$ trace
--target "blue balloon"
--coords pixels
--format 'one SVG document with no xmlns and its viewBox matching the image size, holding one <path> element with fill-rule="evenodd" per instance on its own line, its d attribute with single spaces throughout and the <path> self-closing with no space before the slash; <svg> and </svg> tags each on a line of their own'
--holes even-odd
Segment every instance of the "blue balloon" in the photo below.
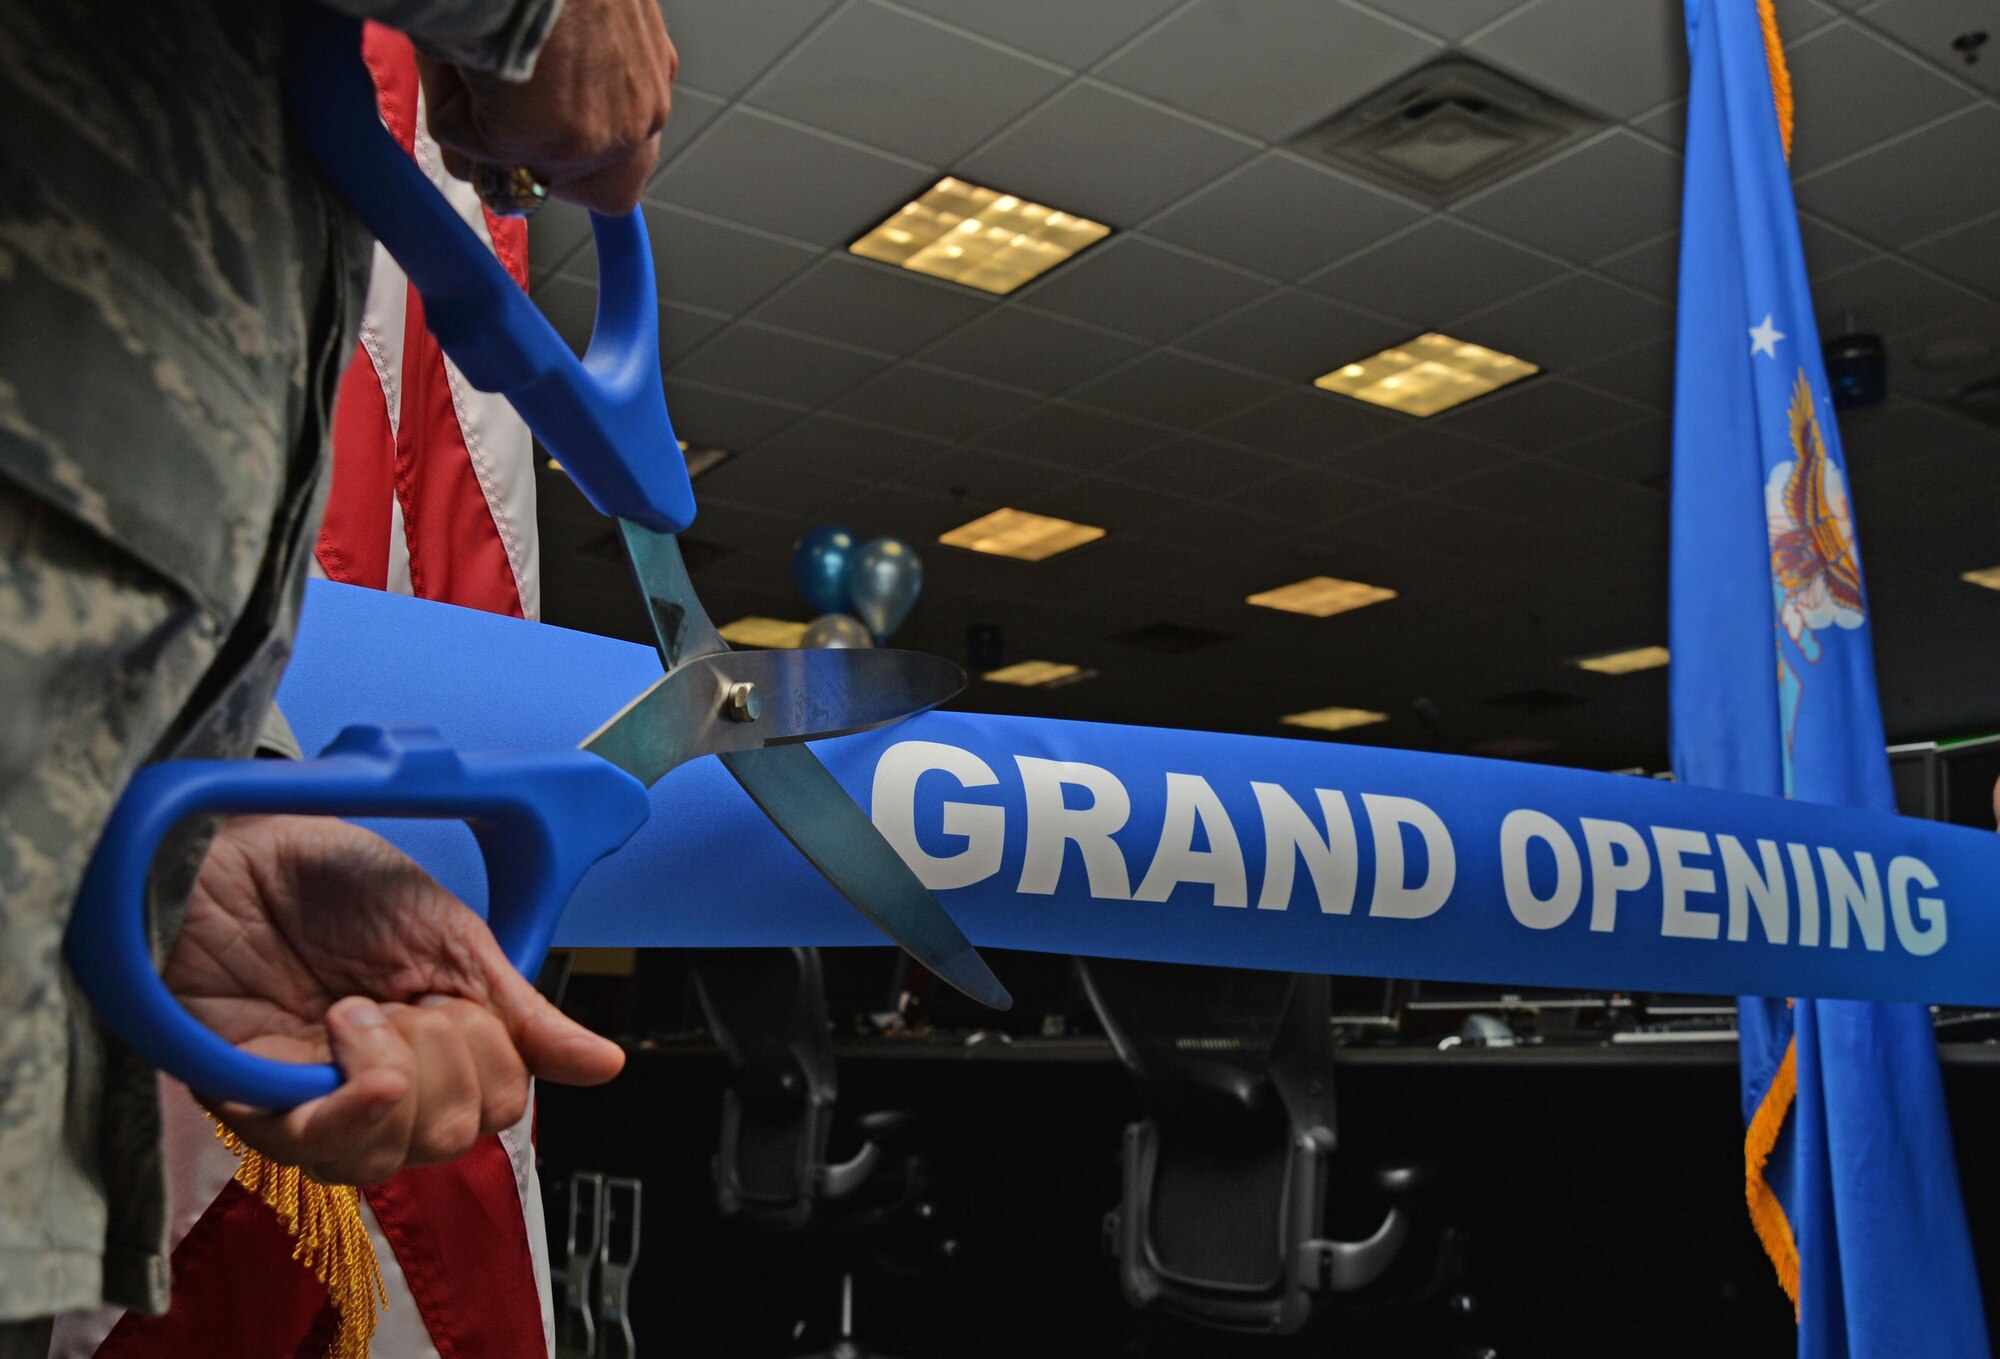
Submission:
<svg viewBox="0 0 2000 1359">
<path fill-rule="evenodd" d="M 847 586 L 854 612 L 880 642 L 894 633 L 908 617 L 922 589 L 922 565 L 913 548 L 899 538 L 883 537 L 870 540 L 855 553 L 848 567 Z"/>
<path fill-rule="evenodd" d="M 848 580 L 850 562 L 859 541 L 851 531 L 842 526 L 823 524 L 807 530 L 794 545 L 792 560 L 795 581 L 803 596 L 817 614 L 846 613 L 851 609 Z"/>
</svg>

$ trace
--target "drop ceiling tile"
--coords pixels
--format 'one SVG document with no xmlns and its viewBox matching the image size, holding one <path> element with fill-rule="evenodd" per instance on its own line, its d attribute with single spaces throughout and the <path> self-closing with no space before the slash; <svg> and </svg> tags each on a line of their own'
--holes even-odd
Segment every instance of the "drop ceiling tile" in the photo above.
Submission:
<svg viewBox="0 0 2000 1359">
<path fill-rule="evenodd" d="M 1196 503 L 1152 518 L 1131 530 L 1131 537 L 1189 548 L 1199 545 L 1216 546 L 1234 560 L 1252 564 L 1257 571 L 1279 571 L 1290 564 L 1299 529 L 1288 520 L 1225 503 Z M 1300 579 L 1311 572 L 1301 570 L 1291 579 Z"/>
<path fill-rule="evenodd" d="M 1282 482 L 1271 482 L 1249 490 L 1231 501 L 1250 508 L 1275 508 L 1275 498 L 1279 490 L 1290 489 L 1295 509 L 1286 515 L 1334 540 L 1370 541 L 1401 546 L 1434 543 L 1436 505 L 1366 483 L 1338 478 L 1328 474 L 1302 474 L 1298 483 L 1288 487 Z"/>
<path fill-rule="evenodd" d="M 595 287 L 564 277 L 554 277 L 536 286 L 532 293 L 533 300 L 558 334 L 576 354 L 581 354 L 588 342 L 593 328 L 596 302 Z"/>
<path fill-rule="evenodd" d="M 1967 32 L 1986 31 L 1990 36 L 1995 26 L 1995 15 L 1990 0 L 1882 0 L 1868 8 L 1864 22 L 1898 39 L 1933 61 L 1952 70 L 1954 74 L 1991 92 L 2000 92 L 2000 62 L 1995 61 L 1991 40 L 1982 55 L 1983 59 L 1969 65 L 1950 47 L 1954 39 Z"/>
<path fill-rule="evenodd" d="M 1030 305 L 1155 341 L 1165 341 L 1269 291 L 1268 283 L 1226 267 L 1134 236 L 1105 242 L 1019 294 Z"/>
<path fill-rule="evenodd" d="M 1603 497 L 1605 480 L 1568 464 L 1527 457 L 1456 482 L 1442 493 L 1444 498 L 1467 507 L 1553 526 L 1576 518 L 1579 511 Z"/>
<path fill-rule="evenodd" d="M 1035 459 L 1079 472 L 1100 469 L 1131 454 L 1164 442 L 1173 432 L 1159 426 L 1137 423 L 1069 402 L 1050 402 L 979 436 L 979 445 Z"/>
<path fill-rule="evenodd" d="M 1231 0 L 1198 0 L 1102 67 L 1102 78 L 1173 106 L 1271 141 L 1287 138 L 1441 51 L 1438 43 L 1359 9 L 1315 0 L 1262 0 L 1251 10 Z"/>
<path fill-rule="evenodd" d="M 1884 466 L 1906 465 L 1909 459 L 1920 454 L 1948 453 L 1967 448 L 1992 446 L 1994 430 L 1923 403 L 1894 400 L 1876 411 L 1847 413 L 1839 420 L 1843 447 L 1858 468 L 1868 463 Z M 1906 480 L 1901 489 L 1913 495 L 1933 493 L 1952 498 L 1961 493 L 1956 487 Z"/>
<path fill-rule="evenodd" d="M 1108 470 L 1108 477 L 1176 495 L 1208 501 L 1219 499 L 1242 488 L 1293 470 L 1278 459 L 1194 435 L 1170 441 L 1158 448 L 1135 455 Z"/>
<path fill-rule="evenodd" d="M 2000 365 L 2000 305 L 1985 303 L 1977 310 L 1945 316 L 1897 335 L 1890 344 L 1890 386 L 1895 395 L 1926 401 L 1948 402 L 1959 388 L 1992 375 Z"/>
<path fill-rule="evenodd" d="M 745 311 L 812 263 L 820 254 L 808 247 L 776 239 L 764 234 L 650 203 L 644 207 L 661 296 L 667 303 L 684 303 L 730 314 Z M 595 278 L 595 255 L 587 246 L 566 272 L 573 277 Z"/>
<path fill-rule="evenodd" d="M 804 418 L 763 443 L 758 450 L 760 458 L 777 457 L 818 472 L 867 483 L 888 478 L 938 456 L 949 446 L 942 441 L 822 413 Z"/>
<path fill-rule="evenodd" d="M 1365 0 L 1370 8 L 1450 40 L 1461 39 L 1522 4 L 1524 0 Z"/>
<path fill-rule="evenodd" d="M 888 357 L 831 344 L 748 322 L 739 322 L 674 368 L 674 376 L 807 407 L 823 405 L 885 368 Z"/>
<path fill-rule="evenodd" d="M 747 450 L 805 413 L 804 408 L 758 398 L 746 394 L 671 377 L 666 381 L 666 396 L 677 434 L 689 442 L 739 451 Z"/>
<path fill-rule="evenodd" d="M 1341 475 L 1359 478 L 1410 493 L 1427 493 L 1508 460 L 1514 455 L 1494 447 L 1463 438 L 1425 422 L 1341 457 L 1337 466 Z"/>
<path fill-rule="evenodd" d="M 726 101 L 680 84 L 673 92 L 670 116 L 661 134 L 655 171 L 661 170 L 682 150 L 726 107 Z M 537 221 L 543 215 L 538 210 Z"/>
<path fill-rule="evenodd" d="M 1175 7 L 1181 0 L 1093 0 L 1082 5 L 1074 0 L 1013 0 L 997 5 L 988 0 L 905 0 L 909 6 L 1027 52 L 1079 69 L 1087 67 Z"/>
<path fill-rule="evenodd" d="M 549 200 L 537 211 L 528 231 L 531 281 L 536 284 L 558 272 L 589 241 L 591 232 L 588 212 L 580 206 L 560 200 Z"/>
<path fill-rule="evenodd" d="M 1600 258 L 1675 228 L 1678 219 L 1681 167 L 1678 157 L 1622 129 L 1617 129 L 1530 169 L 1456 206 L 1457 214 L 1526 243 L 1579 261 Z"/>
<path fill-rule="evenodd" d="M 1594 392 L 1558 378 L 1544 377 L 1486 396 L 1432 418 L 1451 432 L 1526 452 L 1538 452 L 1639 420 L 1651 412 L 1636 404 Z"/>
<path fill-rule="evenodd" d="M 1285 288 L 1179 341 L 1182 349 L 1258 371 L 1287 382 L 1306 383 L 1345 364 L 1364 359 L 1413 336 L 1407 324 L 1378 318 L 1296 289 Z"/>
<path fill-rule="evenodd" d="M 938 536 L 968 521 L 982 511 L 948 495 L 930 495 L 893 486 L 877 485 L 859 491 L 846 503 L 822 508 L 815 518 L 820 521 L 831 520 L 851 524 L 863 538 L 881 535 L 901 536 L 913 544 L 922 557 L 937 559 L 958 550 L 935 543 Z"/>
<path fill-rule="evenodd" d="M 1143 521 L 1185 505 L 1185 499 L 1160 490 L 1104 476 L 1080 478 L 1045 489 L 1020 508 L 1105 528 L 1109 533 L 1120 533 Z"/>
<path fill-rule="evenodd" d="M 1237 509 L 1278 518 L 1315 530 L 1398 500 L 1398 493 L 1377 485 L 1328 472 L 1297 470 L 1244 487 L 1225 497 L 1226 504 Z"/>
<path fill-rule="evenodd" d="M 676 83 L 719 95 L 734 96 L 775 61 L 836 4 L 838 0 L 734 0 L 720 5 L 709 0 L 661 0 L 661 9 L 681 62 Z"/>
<path fill-rule="evenodd" d="M 1815 280 L 1826 274 L 1862 261 L 1876 254 L 1875 248 L 1857 240 L 1842 230 L 1802 213 L 1799 220 L 1802 243 L 1806 258 L 1809 277 Z"/>
<path fill-rule="evenodd" d="M 1787 55 L 1799 109 L 1806 112 L 1797 119 L 1790 162 L 1794 176 L 1805 175 L 1875 143 L 1973 103 L 1975 96 L 1934 68 L 1912 58 L 1854 24 L 1837 24 L 1792 46 Z M 1851 97 L 1858 90 L 1869 91 L 1866 100 Z"/>
<path fill-rule="evenodd" d="M 1288 390 L 1273 399 L 1204 426 L 1204 433 L 1299 461 L 1322 465 L 1407 427 L 1407 421 L 1366 404 L 1312 388 Z"/>
<path fill-rule="evenodd" d="M 1677 98 L 1658 108 L 1631 120 L 1629 124 L 1632 128 L 1678 152 L 1684 149 L 1687 113 L 1685 100 Z"/>
<path fill-rule="evenodd" d="M 662 367 L 669 369 L 729 323 L 731 317 L 682 306 L 662 306 L 660 314 L 660 346 Z"/>
<path fill-rule="evenodd" d="M 1781 39 L 1787 48 L 1829 24 L 1839 20 L 1839 12 L 1823 0 L 1775 0 L 1774 10 Z"/>
<path fill-rule="evenodd" d="M 962 499 L 969 506 L 965 518 L 970 519 L 987 508 L 1021 503 L 1071 475 L 1071 471 L 1052 467 L 1048 464 L 978 448 L 960 446 L 948 450 L 888 477 L 888 484 L 907 490 Z"/>
<path fill-rule="evenodd" d="M 1387 315 L 1405 318 L 1420 328 L 1438 327 L 1444 319 L 1493 304 L 1548 280 L 1564 270 L 1562 265 L 1485 232 L 1443 216 L 1434 216 L 1418 227 L 1307 280 L 1307 287 Z"/>
<path fill-rule="evenodd" d="M 1672 409 L 1675 350 L 1673 337 L 1664 334 L 1613 355 L 1577 366 L 1569 371 L 1578 379 L 1617 395 L 1639 402 L 1658 412 L 1667 413 Z"/>
<path fill-rule="evenodd" d="M 1574 366 L 1669 330 L 1673 316 L 1669 308 L 1612 284 L 1581 274 L 1571 274 L 1544 288 L 1449 323 L 1447 329 L 1456 337 L 1499 349 L 1548 369 Z"/>
<path fill-rule="evenodd" d="M 1145 347 L 1134 340 L 1015 306 L 1007 305 L 953 332 L 923 354 L 925 363 L 1047 394 L 1063 391 L 1137 355 Z"/>
<path fill-rule="evenodd" d="M 2000 295 L 2000 216 L 1993 216 L 1973 223 L 1909 249 L 1908 254 L 1942 274 L 1992 295 Z"/>
<path fill-rule="evenodd" d="M 738 503 L 712 491 L 708 477 L 703 477 L 697 503 L 697 526 L 689 531 L 695 537 L 748 552 L 788 552 L 802 527 L 794 516 L 760 506 L 753 478 L 743 492 L 751 498 L 747 503 Z M 796 606 L 802 613 L 803 603 Z"/>
<path fill-rule="evenodd" d="M 1107 410 L 1184 428 L 1194 428 L 1217 419 L 1280 390 L 1279 384 L 1170 350 L 1157 350 L 1129 365 L 1076 390 L 1075 399 Z"/>
<path fill-rule="evenodd" d="M 1676 300 L 1680 243 L 1677 230 L 1596 262 L 1597 269 L 1639 289 L 1655 299 L 1671 303 Z"/>
<path fill-rule="evenodd" d="M 1025 408 L 1034 399 L 1026 393 L 906 362 L 848 393 L 833 408 L 839 413 L 945 439 L 961 440 L 1003 420 Z"/>
<path fill-rule="evenodd" d="M 1284 152 L 1272 150 L 1147 225 L 1148 234 L 1286 281 L 1293 281 L 1418 220 L 1423 214 L 1419 208 Z"/>
<path fill-rule="evenodd" d="M 956 173 L 984 185 L 1119 227 L 1130 227 L 1257 152 L 1257 145 L 1086 79 L 1062 91 L 1001 136 L 964 160 Z"/>
<path fill-rule="evenodd" d="M 1479 34 L 1467 46 L 1476 55 L 1518 72 L 1532 83 L 1584 107 L 1621 119 L 1636 116 L 1685 91 L 1687 78 L 1685 19 L 1678 0 L 1624 0 L 1607 6 L 1600 0 L 1541 0 Z"/>
<path fill-rule="evenodd" d="M 918 195 L 934 181 L 933 173 L 908 161 L 788 124 L 739 106 L 719 118 L 707 135 L 654 181 L 648 198 L 824 246 L 844 246 L 888 213 Z"/>
<path fill-rule="evenodd" d="M 2000 175 L 1967 171 L 2000 162 L 2000 109 L 1985 103 L 1912 134 L 1884 144 L 1795 183 L 1798 205 L 1872 240 L 1892 245 L 1930 236 L 2000 209 Z"/>
<path fill-rule="evenodd" d="M 827 506 L 848 502 L 862 487 L 859 483 L 818 470 L 809 459 L 798 455 L 776 456 L 760 450 L 733 458 L 702 478 L 703 493 L 742 504 L 753 504 L 767 511 L 796 516 L 804 523 L 811 523 Z"/>
<path fill-rule="evenodd" d="M 1850 329 L 1891 336 L 1954 316 L 1985 314 L 1990 304 L 1970 293 L 1937 279 L 1898 258 L 1882 255 L 1826 276 L 1814 284 L 1815 309 L 1823 337 L 1848 333 Z"/>
<path fill-rule="evenodd" d="M 746 97 L 752 105 L 940 167 L 995 133 L 1067 80 L 1060 69 L 953 31 L 931 21 L 864 1 L 846 8 L 806 40 Z"/>
<path fill-rule="evenodd" d="M 900 356 L 911 352 L 993 307 L 992 301 L 977 293 L 924 278 L 906 271 L 842 255 L 828 256 L 758 307 L 753 315 L 758 321 Z"/>
</svg>

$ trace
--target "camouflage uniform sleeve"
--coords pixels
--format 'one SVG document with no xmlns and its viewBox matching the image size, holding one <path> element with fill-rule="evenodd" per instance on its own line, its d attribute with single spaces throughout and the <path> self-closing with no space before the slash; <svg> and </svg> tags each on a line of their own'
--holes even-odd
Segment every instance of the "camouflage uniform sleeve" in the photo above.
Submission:
<svg viewBox="0 0 2000 1359">
<path fill-rule="evenodd" d="M 428 56 L 473 69 L 490 71 L 508 80 L 526 80 L 532 73 L 536 58 L 564 0 L 328 0 L 332 7 L 357 17 L 372 19 L 403 32 Z"/>
</svg>

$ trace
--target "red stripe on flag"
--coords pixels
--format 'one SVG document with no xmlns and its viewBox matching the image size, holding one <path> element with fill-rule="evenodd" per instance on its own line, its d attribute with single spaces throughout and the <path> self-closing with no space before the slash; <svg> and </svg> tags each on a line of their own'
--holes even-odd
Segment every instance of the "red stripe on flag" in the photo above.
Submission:
<svg viewBox="0 0 2000 1359">
<path fill-rule="evenodd" d="M 331 1314 L 327 1291 L 304 1265 L 292 1258 L 293 1242 L 273 1212 L 258 1197 L 231 1180 L 173 1251 L 171 1304 L 167 1313 L 154 1317 L 125 1312 L 96 1352 L 97 1359 L 215 1359 L 218 1355 L 254 1359 L 286 1359 L 302 1352 L 318 1336 L 320 1356 L 332 1334 L 322 1313 Z M 534 1328 L 539 1345 L 539 1315 Z"/>
<path fill-rule="evenodd" d="M 414 1168 L 365 1193 L 442 1359 L 544 1359 L 543 1306 L 531 1273 L 525 1266 L 529 1249 L 513 1163 L 498 1135 L 487 1135 L 466 1156 L 447 1166 Z"/>
<path fill-rule="evenodd" d="M 342 379 L 333 417 L 333 445 L 337 449 L 324 519 L 316 543 L 316 559 L 331 580 L 378 589 L 387 589 L 396 452 L 395 441 L 380 377 L 364 345 L 359 345 Z"/>
<path fill-rule="evenodd" d="M 412 591 L 416 596 L 518 617 L 524 613 L 511 566 L 471 460 L 440 351 L 424 325 L 423 301 L 413 286 L 408 291 L 402 395 L 395 482 L 409 554 Z"/>
</svg>

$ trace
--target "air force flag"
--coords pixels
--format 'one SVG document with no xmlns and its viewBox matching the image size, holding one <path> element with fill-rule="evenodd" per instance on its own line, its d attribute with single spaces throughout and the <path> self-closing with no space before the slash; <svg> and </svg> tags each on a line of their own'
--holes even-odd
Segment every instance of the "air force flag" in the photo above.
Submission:
<svg viewBox="0 0 2000 1359">
<path fill-rule="evenodd" d="M 1675 771 L 1687 783 L 1890 811 L 1893 806 L 1872 663 L 1869 614 L 1838 430 L 1833 419 L 1787 171 L 1792 98 L 1768 0 L 1685 0 L 1691 68 L 1682 237 L 1672 518 L 1670 677 Z M 1799 1312 L 1799 1355 L 1813 1359 L 1921 1354 L 1939 1359 L 1983 1359 L 1989 1350 L 1928 1013 L 1922 1006 L 1744 997 L 1740 1003 L 1747 1190 L 1753 1222 Z"/>
</svg>

